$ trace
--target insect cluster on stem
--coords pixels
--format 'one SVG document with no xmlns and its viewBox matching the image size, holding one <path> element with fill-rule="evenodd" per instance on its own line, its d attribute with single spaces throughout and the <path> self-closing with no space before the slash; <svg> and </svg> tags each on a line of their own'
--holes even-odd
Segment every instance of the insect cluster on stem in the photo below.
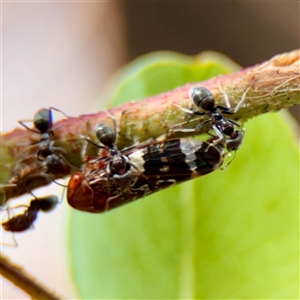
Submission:
<svg viewBox="0 0 300 300">
<path fill-rule="evenodd" d="M 238 123 L 224 116 L 234 114 L 239 108 L 245 97 L 245 95 L 235 109 L 230 108 L 229 99 L 225 97 L 226 107 L 217 105 L 211 92 L 206 87 L 196 87 L 191 89 L 189 94 L 192 106 L 197 107 L 190 109 L 179 107 L 182 111 L 193 116 L 205 116 L 205 119 L 191 128 L 183 128 L 189 121 L 178 124 L 171 128 L 171 132 L 196 133 L 207 126 L 210 137 L 204 141 L 187 138 L 170 138 L 167 134 L 156 139 L 151 139 L 120 150 L 116 147 L 117 127 L 115 119 L 111 115 L 114 125 L 113 129 L 105 123 L 99 123 L 95 128 L 95 133 L 98 143 L 86 138 L 85 139 L 88 146 L 97 149 L 97 155 L 92 157 L 85 155 L 83 167 L 72 174 L 67 187 L 67 201 L 73 208 L 90 213 L 101 213 L 146 196 L 160 190 L 181 182 L 211 173 L 222 165 L 224 158 L 227 154 L 238 149 L 242 142 L 244 134 Z M 19 123 L 32 132 L 40 134 L 40 139 L 33 144 L 39 144 L 35 158 L 43 162 L 46 174 L 65 172 L 73 167 L 64 156 L 64 150 L 54 146 L 55 129 L 53 125 L 52 111 L 57 109 L 52 107 L 48 109 L 40 109 L 34 116 L 33 123 L 35 128 L 28 127 L 23 120 Z M 49 211 L 58 203 L 56 195 L 42 198 L 34 198 L 23 213 L 12 217 L 2 224 L 4 230 L 15 232 L 24 231 L 31 227 L 36 218 L 39 211 Z"/>
</svg>

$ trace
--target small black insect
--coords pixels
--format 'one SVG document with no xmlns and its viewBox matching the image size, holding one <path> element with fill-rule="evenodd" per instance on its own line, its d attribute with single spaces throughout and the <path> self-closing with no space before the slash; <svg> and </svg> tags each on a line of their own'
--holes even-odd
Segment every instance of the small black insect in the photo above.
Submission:
<svg viewBox="0 0 300 300">
<path fill-rule="evenodd" d="M 184 112 L 194 115 L 207 115 L 208 119 L 204 121 L 199 124 L 194 128 L 172 129 L 172 131 L 188 132 L 199 132 L 204 126 L 209 125 L 214 131 L 215 135 L 213 144 L 223 143 L 226 149 L 230 152 L 238 149 L 241 144 L 243 139 L 244 131 L 242 130 L 236 130 L 235 127 L 240 127 L 240 125 L 236 122 L 223 116 L 224 113 L 230 115 L 236 113 L 244 101 L 245 97 L 245 93 L 236 108 L 232 109 L 227 96 L 224 92 L 224 96 L 227 107 L 215 105 L 215 100 L 211 92 L 205 87 L 196 87 L 191 89 L 189 94 L 191 99 L 196 107 L 202 111 L 194 111 L 189 109 L 181 108 Z M 186 124 L 187 122 L 175 125 L 177 127 Z"/>
<path fill-rule="evenodd" d="M 114 130 L 105 123 L 99 123 L 95 128 L 95 132 L 97 137 L 99 141 L 102 145 L 96 144 L 90 140 L 85 139 L 90 143 L 100 149 L 104 149 L 106 151 L 106 155 L 102 153 L 100 157 L 95 160 L 98 163 L 105 165 L 105 171 L 107 175 L 108 180 L 111 180 L 112 182 L 117 181 L 119 186 L 126 188 L 126 187 L 131 185 L 135 180 L 135 176 L 132 176 L 132 172 L 130 172 L 130 168 L 133 167 L 139 172 L 139 169 L 131 162 L 129 160 L 127 156 L 122 154 L 123 151 L 119 151 L 115 144 L 116 140 L 116 122 L 113 117 L 114 125 Z M 127 151 L 136 146 L 132 146 L 126 149 Z M 142 176 L 144 175 L 140 172 Z"/>
<path fill-rule="evenodd" d="M 40 140 L 34 144 L 38 143 L 39 145 L 39 149 L 37 153 L 37 158 L 41 160 L 44 160 L 47 156 L 52 154 L 53 152 L 53 143 L 52 138 L 53 140 L 54 134 L 52 129 L 53 123 L 52 111 L 53 109 L 58 110 L 52 107 L 48 109 L 44 108 L 43 108 L 37 111 L 32 122 L 33 122 L 35 128 L 33 129 L 28 127 L 25 123 L 26 122 L 30 122 L 26 120 L 20 121 L 19 122 L 20 124 L 30 131 L 40 134 Z"/>
<path fill-rule="evenodd" d="M 2 223 L 2 227 L 7 231 L 16 232 L 21 232 L 26 230 L 30 228 L 33 224 L 37 217 L 39 211 L 48 212 L 52 210 L 59 202 L 58 197 L 54 195 L 50 195 L 42 198 L 36 198 L 31 200 L 30 204 L 24 212 L 11 218 L 7 222 Z"/>
<path fill-rule="evenodd" d="M 70 169 L 71 165 L 65 159 L 62 154 L 64 150 L 60 148 L 54 146 L 54 142 L 53 140 L 54 136 L 53 123 L 53 117 L 52 112 L 53 110 L 57 111 L 61 113 L 66 117 L 67 117 L 62 111 L 53 107 L 48 108 L 50 109 L 42 108 L 36 112 L 32 121 L 34 125 L 34 128 L 31 128 L 26 125 L 25 122 L 31 122 L 28 120 L 19 121 L 20 124 L 30 131 L 36 133 L 40 134 L 40 140 L 31 144 L 32 145 L 38 144 L 39 148 L 36 155 L 38 160 L 42 161 L 46 169 L 46 173 L 65 174 L 69 174 Z"/>
</svg>

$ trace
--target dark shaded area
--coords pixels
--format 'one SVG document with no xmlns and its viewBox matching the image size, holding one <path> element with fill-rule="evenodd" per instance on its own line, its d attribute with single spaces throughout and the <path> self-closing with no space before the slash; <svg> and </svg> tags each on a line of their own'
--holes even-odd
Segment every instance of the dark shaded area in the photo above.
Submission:
<svg viewBox="0 0 300 300">
<path fill-rule="evenodd" d="M 300 2 L 171 2 L 167 1 L 153 2 L 141 2 L 125 1 L 123 5 L 128 46 L 128 56 L 130 60 L 149 52 L 157 50 L 172 50 L 187 54 L 196 54 L 204 50 L 214 50 L 225 54 L 244 67 L 253 65 L 268 59 L 274 55 L 293 50 L 300 47 L 300 18 L 299 14 L 300 8 Z M 290 109 L 294 116 L 299 120 L 299 106 Z"/>
</svg>

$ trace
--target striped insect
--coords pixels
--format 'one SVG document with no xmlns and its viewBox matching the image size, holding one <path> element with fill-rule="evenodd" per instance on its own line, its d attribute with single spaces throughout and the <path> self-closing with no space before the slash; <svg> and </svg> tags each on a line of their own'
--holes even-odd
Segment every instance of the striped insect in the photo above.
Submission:
<svg viewBox="0 0 300 300">
<path fill-rule="evenodd" d="M 115 143 L 116 135 L 106 124 L 102 123 L 96 130 L 96 134 L 102 145 L 95 145 L 101 149 L 105 148 L 108 155 L 87 163 L 86 168 L 81 172 L 77 172 L 72 175 L 68 184 L 67 195 L 68 202 L 73 208 L 84 211 L 96 213 L 104 212 L 145 196 L 178 183 L 210 173 L 219 168 L 222 164 L 224 155 L 222 146 L 193 139 L 173 139 L 160 141 L 154 140 L 137 145 L 120 151 L 116 148 Z M 96 167 L 92 166 L 96 163 Z"/>
</svg>

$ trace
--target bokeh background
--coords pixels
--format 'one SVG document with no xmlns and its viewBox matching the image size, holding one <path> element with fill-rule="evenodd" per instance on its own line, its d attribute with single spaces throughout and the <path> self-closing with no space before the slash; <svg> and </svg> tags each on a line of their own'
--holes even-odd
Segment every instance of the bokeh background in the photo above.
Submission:
<svg viewBox="0 0 300 300">
<path fill-rule="evenodd" d="M 1 26 L 2 57 L 1 132 L 9 131 L 16 127 L 18 120 L 30 119 L 39 108 L 53 106 L 59 108 L 69 115 L 74 116 L 85 113 L 92 113 L 101 107 L 101 99 L 110 78 L 118 68 L 142 54 L 157 50 L 172 50 L 192 55 L 205 50 L 214 50 L 224 53 L 244 67 L 250 66 L 268 59 L 274 55 L 299 48 L 300 44 L 300 2 L 275 2 L 216 2 L 184 1 L 138 2 L 134 1 L 80 2 L 1 2 L 2 15 Z M 69 278 L 66 260 L 65 242 L 68 220 L 67 213 L 70 209 L 64 201 L 52 214 L 41 214 L 34 229 L 16 236 L 19 245 L 16 249 L 2 246 L 2 251 L 37 277 L 68 298 L 76 298 L 76 293 Z M 7 281 L 2 279 L 0 299 L 30 299 L 25 295 Z M 52 186 L 36 191 L 35 195 L 62 194 L 62 189 L 58 186 Z M 299 105 L 291 110 L 294 116 L 299 119 Z M 30 196 L 23 196 L 20 201 L 28 202 Z M 3 234 L 2 239 L 9 240 L 9 236 Z"/>
</svg>

